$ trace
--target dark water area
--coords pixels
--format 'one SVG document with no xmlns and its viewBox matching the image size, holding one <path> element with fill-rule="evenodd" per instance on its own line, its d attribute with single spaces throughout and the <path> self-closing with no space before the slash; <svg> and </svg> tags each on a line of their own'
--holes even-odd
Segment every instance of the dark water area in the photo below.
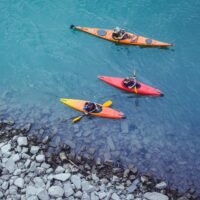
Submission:
<svg viewBox="0 0 200 200">
<path fill-rule="evenodd" d="M 164 2 L 156 2 L 148 0 L 104 2 L 98 1 L 75 1 L 65 0 L 57 2 L 49 1 L 21 1 L 16 2 L 10 1 L 0 1 L 0 35 L 1 39 L 0 48 L 0 119 L 12 118 L 16 120 L 16 124 L 33 123 L 33 131 L 41 127 L 45 129 L 44 134 L 55 134 L 54 141 L 55 145 L 61 142 L 69 143 L 79 153 L 84 145 L 88 151 L 95 151 L 93 156 L 105 159 L 113 158 L 120 161 L 125 165 L 133 162 L 142 171 L 153 171 L 158 176 L 165 179 L 171 184 L 181 189 L 185 189 L 194 185 L 200 193 L 200 159 L 199 155 L 200 147 L 200 122 L 199 118 L 200 110 L 200 96 L 199 92 L 200 84 L 199 54 L 200 16 L 200 2 L 193 0 L 189 2 L 172 1 Z M 77 31 L 73 31 L 68 28 L 70 24 L 92 27 L 112 28 L 119 25 L 129 31 L 154 38 L 163 41 L 175 43 L 174 47 L 168 49 L 135 47 L 115 44 Z M 113 100 L 113 107 L 126 113 L 127 119 L 117 120 L 98 118 L 84 118 L 76 124 L 71 124 L 70 120 L 63 122 L 63 120 L 79 114 L 79 112 L 69 108 L 59 102 L 61 97 L 91 100 L 102 103 L 109 99 Z M 165 96 L 160 98 L 131 95 L 109 86 L 97 79 L 98 75 L 120 76 L 124 77 L 130 75 L 135 67 L 138 80 L 158 88 L 164 92 Z"/>
</svg>

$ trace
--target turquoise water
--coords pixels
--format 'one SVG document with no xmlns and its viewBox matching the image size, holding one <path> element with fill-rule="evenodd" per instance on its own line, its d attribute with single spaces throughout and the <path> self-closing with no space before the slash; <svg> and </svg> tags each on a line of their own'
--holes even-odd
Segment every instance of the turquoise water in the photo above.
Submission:
<svg viewBox="0 0 200 200">
<path fill-rule="evenodd" d="M 74 0 L 50 1 L 0 0 L 0 39 L 0 89 L 1 93 L 0 104 L 0 118 L 12 117 L 20 124 L 24 122 L 31 122 L 38 126 L 48 126 L 53 125 L 53 130 L 46 134 L 56 133 L 55 141 L 73 142 L 77 151 L 83 144 L 88 148 L 94 147 L 100 149 L 94 154 L 103 158 L 111 156 L 116 159 L 120 159 L 123 164 L 136 163 L 140 169 L 145 171 L 152 170 L 160 177 L 164 178 L 171 184 L 177 186 L 181 189 L 194 185 L 200 191 L 199 181 L 200 177 L 200 135 L 199 131 L 200 97 L 199 41 L 200 29 L 200 2 L 196 0 L 187 2 L 175 0 L 165 1 L 142 0 L 112 1 L 82 1 Z M 122 27 L 129 31 L 154 38 L 163 41 L 174 43 L 175 47 L 169 49 L 147 48 L 119 45 L 76 31 L 68 29 L 70 24 L 93 27 L 112 28 L 116 26 Z M 67 97 L 94 100 L 100 103 L 109 99 L 113 99 L 113 107 L 126 113 L 127 120 L 109 120 L 98 118 L 90 120 L 86 118 L 74 126 L 70 123 L 58 123 L 61 120 L 75 116 L 79 113 L 65 106 L 58 101 L 58 97 Z M 96 78 L 99 75 L 124 76 L 130 75 L 135 67 L 137 71 L 138 80 L 161 89 L 166 95 L 162 98 L 141 97 L 127 98 L 128 94 L 107 85 Z M 110 138 L 113 142 L 115 149 L 109 146 Z"/>
</svg>

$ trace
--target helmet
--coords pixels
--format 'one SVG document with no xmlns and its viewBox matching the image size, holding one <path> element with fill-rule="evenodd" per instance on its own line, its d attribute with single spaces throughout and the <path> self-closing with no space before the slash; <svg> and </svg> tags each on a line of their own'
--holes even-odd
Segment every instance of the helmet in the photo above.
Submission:
<svg viewBox="0 0 200 200">
<path fill-rule="evenodd" d="M 119 27 L 115 27 L 114 29 L 114 33 L 118 33 L 121 29 Z"/>
</svg>

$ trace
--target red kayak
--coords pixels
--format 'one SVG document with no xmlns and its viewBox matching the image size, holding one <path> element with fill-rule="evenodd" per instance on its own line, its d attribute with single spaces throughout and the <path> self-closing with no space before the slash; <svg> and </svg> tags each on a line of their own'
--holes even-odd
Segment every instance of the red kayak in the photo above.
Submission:
<svg viewBox="0 0 200 200">
<path fill-rule="evenodd" d="M 98 76 L 98 78 L 107 83 L 115 87 L 119 88 L 128 92 L 144 95 L 161 96 L 163 96 L 163 93 L 159 90 L 155 88 L 145 84 L 138 81 L 137 81 L 136 85 L 136 89 L 126 87 L 123 83 L 124 78 L 119 77 L 103 76 Z"/>
</svg>

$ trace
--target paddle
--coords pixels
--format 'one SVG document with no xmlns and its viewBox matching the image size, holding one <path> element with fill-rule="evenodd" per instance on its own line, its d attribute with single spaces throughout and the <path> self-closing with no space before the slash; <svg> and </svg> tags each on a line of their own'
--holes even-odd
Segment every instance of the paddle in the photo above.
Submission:
<svg viewBox="0 0 200 200">
<path fill-rule="evenodd" d="M 72 122 L 74 123 L 77 122 L 83 118 L 81 117 L 83 117 L 91 113 L 84 113 L 84 114 L 73 118 Z M 112 101 L 110 100 L 108 100 L 101 105 L 104 107 L 108 107 L 112 105 Z"/>
<path fill-rule="evenodd" d="M 134 68 L 133 77 L 136 82 L 136 70 Z M 136 94 L 137 94 L 137 86 L 136 88 L 137 83 L 135 83 L 135 85 L 133 89 Z"/>
</svg>

